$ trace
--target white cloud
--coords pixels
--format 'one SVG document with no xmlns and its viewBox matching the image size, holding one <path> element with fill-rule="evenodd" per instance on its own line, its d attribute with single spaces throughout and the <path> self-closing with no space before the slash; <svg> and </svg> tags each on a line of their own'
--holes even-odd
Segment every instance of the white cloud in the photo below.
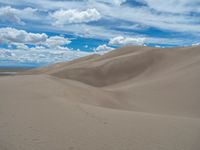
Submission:
<svg viewBox="0 0 200 150">
<path fill-rule="evenodd" d="M 115 37 L 111 39 L 110 38 L 109 45 L 116 45 L 120 46 L 129 45 L 143 45 L 145 41 L 145 38 L 139 38 L 141 37 L 136 38 L 130 37 L 116 36 L 118 37 Z"/>
<path fill-rule="evenodd" d="M 141 7 L 135 7 L 129 4 L 128 0 L 126 5 L 122 5 L 126 0 L 111 0 L 109 1 L 105 0 L 69 1 L 64 0 L 60 1 L 48 0 L 33 0 L 35 1 L 27 0 L 0 0 L 1 4 L 16 6 L 16 8 L 6 6 L 0 8 L 5 8 L 12 12 L 13 17 L 16 22 L 21 23 L 27 23 L 27 19 L 32 21 L 37 18 L 39 24 L 30 22 L 29 26 L 30 25 L 37 29 L 42 29 L 46 30 L 48 28 L 52 25 L 60 26 L 59 28 L 52 26 L 51 27 L 51 31 L 60 31 L 60 32 L 64 30 L 71 33 L 77 32 L 87 36 L 87 32 L 80 27 L 74 31 L 74 23 L 83 23 L 80 25 L 88 25 L 87 22 L 98 20 L 98 18 L 107 18 L 111 20 L 120 21 L 117 27 L 120 27 L 120 29 L 132 30 L 134 33 L 135 28 L 134 25 L 138 24 L 147 28 L 152 27 L 162 30 L 169 30 L 173 32 L 177 32 L 191 34 L 196 35 L 200 33 L 198 17 L 199 16 L 184 14 L 190 12 L 200 12 L 200 8 L 198 4 L 199 0 L 169 0 L 165 1 L 161 0 L 138 0 L 138 2 L 142 2 L 148 5 Z M 101 31 L 97 32 L 92 29 L 101 29 L 108 34 L 119 32 L 121 31 L 116 28 L 116 24 L 107 23 L 109 24 L 100 24 L 97 26 L 91 23 L 88 31 L 92 37 L 94 35 L 101 38 L 103 34 Z M 116 35 L 131 36 L 131 32 L 126 32 L 119 33 Z M 25 9 L 18 9 L 17 10 L 19 4 L 24 4 Z M 4 19 L 13 20 L 5 16 L 0 18 L 0 20 Z M 94 13 L 89 12 L 88 10 L 93 10 Z M 126 24 L 127 21 L 130 24 Z M 46 15 L 49 13 L 51 15 Z M 36 9 L 32 9 L 35 7 Z"/>
<path fill-rule="evenodd" d="M 47 40 L 48 36 L 44 33 L 38 34 L 40 33 L 29 33 L 23 30 L 18 30 L 14 28 L 0 28 L 0 36 L 1 42 L 6 44 L 6 43 L 10 44 L 15 43 L 32 44 L 38 44 Z"/>
<path fill-rule="evenodd" d="M 16 49 L 21 49 L 25 50 L 28 49 L 28 46 L 24 44 L 20 43 L 16 43 L 14 44 L 16 47 Z"/>
<path fill-rule="evenodd" d="M 56 49 L 62 51 L 66 51 L 71 50 L 67 47 L 59 46 L 57 46 Z"/>
<path fill-rule="evenodd" d="M 34 47 L 41 45 L 46 46 L 49 48 L 55 48 L 59 49 L 63 48 L 61 46 L 71 43 L 71 41 L 67 38 L 60 36 L 53 36 L 49 37 L 44 33 L 31 33 L 27 32 L 24 30 L 18 30 L 14 28 L 0 28 L 0 44 L 5 44 L 18 46 L 16 47 L 23 49 L 28 49 L 26 44 L 31 44 L 36 46 Z"/>
<path fill-rule="evenodd" d="M 199 46 L 200 44 L 200 43 L 196 43 L 192 44 L 192 46 Z"/>
<path fill-rule="evenodd" d="M 198 41 L 200 34 L 199 21 L 199 17 L 198 13 L 200 12 L 200 5 L 199 0 L 169 0 L 165 1 L 161 0 L 135 0 L 141 3 L 146 3 L 141 7 L 136 7 L 133 5 L 129 5 L 131 1 L 130 0 L 124 5 L 125 0 L 75 0 L 58 0 L 60 1 L 52 0 L 33 0 L 35 1 L 27 0 L 0 0 L 2 7 L 0 7 L 0 23 L 5 22 L 9 22 L 8 26 L 11 26 L 10 22 L 14 22 L 14 25 L 26 23 L 26 25 L 19 28 L 32 28 L 36 31 L 51 32 L 57 32 L 76 35 L 84 37 L 88 37 L 104 39 L 109 39 L 121 35 L 124 37 L 140 36 L 147 36 L 152 34 L 149 31 L 153 28 L 169 33 L 169 38 L 165 34 L 166 40 L 162 42 L 169 45 L 172 40 L 182 40 L 182 43 L 191 43 L 192 39 Z M 93 24 L 89 24 L 88 22 L 97 20 L 102 18 L 105 19 L 105 24 L 101 22 Z M 162 34 L 158 34 L 151 37 L 162 38 Z M 94 14 L 87 10 L 92 10 L 97 12 L 95 16 Z M 141 29 L 141 33 L 133 33 L 137 31 Z M 189 37 L 184 40 L 182 35 Z M 173 32 L 179 32 L 176 36 Z M 1 42 L 4 39 L 0 39 Z M 136 24 L 140 26 L 135 26 Z"/>
<path fill-rule="evenodd" d="M 53 12 L 55 13 L 50 14 L 50 16 L 56 21 L 52 24 L 58 26 L 62 26 L 67 24 L 78 23 L 84 23 L 92 21 L 96 21 L 100 19 L 101 17 L 100 13 L 94 8 L 92 9 L 88 9 L 84 11 L 82 11 L 75 9 L 61 10 L 63 9 Z"/>
<path fill-rule="evenodd" d="M 108 52 L 112 50 L 114 50 L 114 48 L 110 47 L 105 44 L 101 45 L 98 46 L 98 47 L 94 49 L 95 53 L 103 54 L 104 53 Z"/>
<path fill-rule="evenodd" d="M 22 25 L 25 25 L 25 21 L 24 23 L 23 19 L 32 19 L 32 20 L 36 17 L 35 12 L 36 14 L 37 9 L 33 9 L 29 7 L 23 9 L 19 9 L 13 8 L 9 6 L 4 6 L 6 7 L 0 7 L 0 21 L 12 23 L 14 24 L 15 23 Z"/>
<path fill-rule="evenodd" d="M 13 50 L 4 49 L 0 49 L 0 61 L 2 66 L 4 62 L 7 65 L 9 65 L 9 62 L 16 64 L 24 63 L 28 64 L 26 63 L 46 64 L 60 62 L 65 61 L 69 61 L 75 59 L 85 56 L 93 54 L 93 53 L 86 52 L 73 50 L 69 49 L 69 50 L 57 50 L 51 49 L 53 50 L 46 49 L 43 47 L 36 47 L 39 49 L 37 50 L 30 48 L 28 53 L 26 50 L 19 49 Z"/>
<path fill-rule="evenodd" d="M 119 6 L 123 3 L 127 1 L 125 0 L 109 0 L 111 1 L 105 0 L 97 0 L 98 2 L 102 2 L 109 3 L 114 5 Z"/>
<path fill-rule="evenodd" d="M 7 59 L 9 57 L 13 57 L 15 55 L 9 50 L 5 50 L 7 49 L 1 50 L 0 48 L 0 59 L 3 60 Z"/>
<path fill-rule="evenodd" d="M 36 7 L 41 10 L 54 10 L 62 8 L 69 9 L 84 8 L 87 0 L 0 0 L 0 3 L 5 5 L 18 6 L 26 6 L 28 5 L 32 7 Z"/>
<path fill-rule="evenodd" d="M 133 24 L 137 22 L 142 25 L 150 26 L 155 27 L 161 29 L 165 29 L 173 31 L 186 32 L 200 32 L 198 18 L 198 16 L 192 15 L 191 16 L 185 15 L 185 13 L 192 12 L 200 12 L 200 7 L 199 0 L 169 0 L 165 1 L 161 0 L 137 0 L 138 2 L 142 2 L 147 4 L 147 6 L 139 7 L 134 7 L 126 5 L 121 5 L 125 0 L 112 0 L 108 1 L 104 0 L 70 1 L 62 0 L 63 1 L 43 0 L 36 0 L 32 1 L 28 0 L 0 0 L 4 5 L 13 5 L 11 6 L 22 4 L 28 4 L 32 7 L 36 6 L 35 7 L 41 11 L 46 12 L 52 12 L 52 9 L 56 11 L 50 14 L 54 15 L 57 11 L 57 16 L 53 17 L 54 23 L 52 21 L 49 16 L 45 17 L 42 14 L 40 17 L 40 21 L 44 23 L 52 24 L 61 26 L 65 24 L 73 23 L 77 23 L 77 21 L 68 19 L 70 18 L 74 18 L 74 16 L 81 16 L 82 12 L 86 12 L 92 8 L 98 12 L 102 12 L 100 16 L 113 18 L 132 22 Z M 34 17 L 28 11 L 24 12 L 23 8 L 20 15 L 14 15 L 19 19 L 26 17 L 26 19 L 30 18 L 31 21 Z M 111 5 L 106 4 L 109 3 L 116 5 L 120 5 L 122 6 L 118 7 Z M 74 14 L 73 11 L 75 10 L 77 11 Z M 102 1 L 106 3 L 99 3 Z M 152 11 L 153 8 L 156 11 Z M 65 12 L 68 12 L 65 16 Z M 119 11 L 121 13 L 115 13 Z M 77 13 L 79 15 L 73 15 Z"/>
<path fill-rule="evenodd" d="M 120 5 L 125 2 L 127 1 L 125 0 L 112 0 L 114 4 L 119 6 Z"/>
<path fill-rule="evenodd" d="M 21 20 L 16 14 L 16 12 L 17 10 L 10 7 L 1 7 L 0 10 L 0 20 L 4 22 L 8 22 L 20 24 L 24 24 L 23 20 L 22 22 Z"/>
<path fill-rule="evenodd" d="M 61 36 L 51 36 L 53 37 L 49 37 L 46 41 L 45 44 L 49 47 L 54 47 L 61 46 L 66 44 L 70 44 L 72 42 L 67 38 L 65 38 Z"/>
<path fill-rule="evenodd" d="M 164 0 L 166 1 L 160 0 L 138 0 L 139 2 L 143 2 L 147 4 L 149 8 L 151 8 L 157 11 L 171 13 L 181 13 L 196 12 L 200 12 L 199 4 L 199 0 Z"/>
<path fill-rule="evenodd" d="M 35 46 L 30 48 L 28 47 L 29 48 L 25 50 L 39 51 L 38 50 L 40 51 L 48 49 L 47 48 L 43 46 L 36 46 L 38 45 Z"/>
</svg>

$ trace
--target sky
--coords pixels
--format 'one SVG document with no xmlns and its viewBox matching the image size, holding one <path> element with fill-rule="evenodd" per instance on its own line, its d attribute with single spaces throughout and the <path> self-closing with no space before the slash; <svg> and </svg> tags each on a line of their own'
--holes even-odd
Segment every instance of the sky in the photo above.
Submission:
<svg viewBox="0 0 200 150">
<path fill-rule="evenodd" d="M 200 43 L 200 0 L 5 0 L 0 0 L 0 67 L 22 66 L 33 67 L 42 66 L 58 62 L 67 61 L 96 53 L 102 54 L 123 46 L 132 45 L 160 47 L 173 47 L 199 45 Z"/>
</svg>

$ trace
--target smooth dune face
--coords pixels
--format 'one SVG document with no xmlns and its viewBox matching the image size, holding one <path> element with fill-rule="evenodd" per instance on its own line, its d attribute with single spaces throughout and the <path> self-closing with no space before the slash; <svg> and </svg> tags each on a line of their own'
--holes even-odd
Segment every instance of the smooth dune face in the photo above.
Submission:
<svg viewBox="0 0 200 150">
<path fill-rule="evenodd" d="M 165 49 L 145 47 L 126 47 L 111 52 L 101 56 L 93 55 L 78 59 L 71 62 L 57 64 L 44 68 L 28 71 L 16 76 L 0 77 L 0 149 L 5 150 L 20 150 L 24 149 L 45 150 L 53 150 L 57 149 L 62 150 L 104 150 L 182 150 L 200 150 L 200 130 L 200 47 L 192 47 Z"/>
</svg>

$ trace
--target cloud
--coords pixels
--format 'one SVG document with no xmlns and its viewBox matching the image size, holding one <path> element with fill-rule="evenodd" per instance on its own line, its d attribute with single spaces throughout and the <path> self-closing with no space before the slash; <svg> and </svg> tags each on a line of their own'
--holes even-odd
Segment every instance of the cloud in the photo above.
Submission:
<svg viewBox="0 0 200 150">
<path fill-rule="evenodd" d="M 6 7 L 0 7 L 0 21 L 4 22 L 13 23 L 13 24 L 16 23 L 21 25 L 25 25 L 25 21 L 24 23 L 23 19 L 31 19 L 35 18 L 35 14 L 37 10 L 38 9 L 33 9 L 29 7 L 23 9 L 19 9 L 13 8 L 9 6 L 4 6 Z"/>
<path fill-rule="evenodd" d="M 61 36 L 51 36 L 53 37 L 49 37 L 46 41 L 45 44 L 49 47 L 54 47 L 61 46 L 66 44 L 70 44 L 72 42 L 67 38 L 65 38 Z"/>
<path fill-rule="evenodd" d="M 129 45 L 144 45 L 145 39 L 146 38 L 138 38 L 128 37 L 119 36 L 115 37 L 111 39 L 110 38 L 109 45 L 116 45 L 120 46 Z"/>
<path fill-rule="evenodd" d="M 199 46 L 200 44 L 200 43 L 196 43 L 192 44 L 192 46 Z"/>
<path fill-rule="evenodd" d="M 127 1 L 125 0 L 112 0 L 114 4 L 119 6 L 123 3 Z"/>
<path fill-rule="evenodd" d="M 67 50 L 57 50 L 51 49 L 53 50 L 46 49 L 43 47 L 38 47 L 37 46 L 38 50 L 32 49 L 31 48 L 27 54 L 27 50 L 17 49 L 16 50 L 0 49 L 0 61 L 2 66 L 4 62 L 5 63 L 7 63 L 4 65 L 9 65 L 9 63 L 17 65 L 18 64 L 37 64 L 41 65 L 54 63 L 59 62 L 68 61 L 79 58 L 85 56 L 93 54 L 93 53 L 86 52 L 73 50 L 70 49 L 66 51 Z"/>
<path fill-rule="evenodd" d="M 16 47 L 16 49 L 20 49 L 24 50 L 28 49 L 28 46 L 24 44 L 20 43 L 16 43 L 14 44 Z"/>
<path fill-rule="evenodd" d="M 65 31 L 73 34 L 77 32 L 82 35 L 87 36 L 87 32 L 80 27 L 76 27 L 76 30 L 73 24 L 88 26 L 88 31 L 92 37 L 96 36 L 102 38 L 102 33 L 106 32 L 107 34 L 103 37 L 111 38 L 106 35 L 108 34 L 114 36 L 118 35 L 129 36 L 135 35 L 144 36 L 145 32 L 138 32 L 134 25 L 137 24 L 141 27 L 150 28 L 155 28 L 159 30 L 167 30 L 167 32 L 180 32 L 177 34 L 187 33 L 189 37 L 194 35 L 199 37 L 200 33 L 199 22 L 199 14 L 195 14 L 200 12 L 200 5 L 199 0 L 170 0 L 166 1 L 158 0 L 133 0 L 143 4 L 143 5 L 135 7 L 130 0 L 112 0 L 108 1 L 104 0 L 69 0 L 71 1 L 65 0 L 56 1 L 52 0 L 36 0 L 32 1 L 28 0 L 17 0 L 13 1 L 9 0 L 0 0 L 1 5 L 12 5 L 11 9 L 14 10 L 14 20 L 19 23 L 21 22 L 26 23 L 26 29 L 30 26 L 36 30 L 45 31 L 51 27 L 51 32 L 60 32 Z M 5 16 L 0 18 L 0 23 L 4 20 L 13 20 Z M 102 23 L 101 21 L 105 21 L 106 19 L 111 21 Z M 91 21 L 98 21 L 94 23 L 88 23 Z M 24 8 L 19 10 L 19 5 Z M 158 37 L 163 35 L 154 35 Z M 178 38 L 182 38 L 180 34 Z M 38 22 L 33 22 L 36 20 Z M 95 31 L 98 29 L 98 32 Z M 16 10 L 18 11 L 16 14 Z M 100 31 L 99 29 L 103 29 Z M 146 33 L 149 34 L 150 32 Z"/>
<path fill-rule="evenodd" d="M 103 54 L 112 50 L 114 50 L 114 48 L 110 47 L 105 44 L 101 45 L 98 46 L 98 47 L 94 49 L 95 53 Z"/>
<path fill-rule="evenodd" d="M 123 3 L 127 1 L 125 0 L 109 0 L 111 1 L 103 0 L 98 0 L 96 1 L 101 2 L 108 3 L 114 5 L 119 6 Z"/>
<path fill-rule="evenodd" d="M 0 20 L 4 22 L 8 22 L 20 24 L 26 24 L 22 21 L 21 20 L 16 14 L 16 12 L 17 10 L 10 7 L 1 7 L 0 10 Z"/>
<path fill-rule="evenodd" d="M 70 39 L 60 36 L 56 37 L 47 35 L 47 33 L 58 34 L 56 33 L 68 34 L 82 38 L 92 38 L 104 40 L 110 40 L 109 44 L 105 46 L 143 45 L 144 41 L 147 45 L 164 45 L 176 46 L 189 45 L 195 42 L 199 44 L 200 30 L 199 26 L 200 6 L 199 0 L 170 0 L 166 1 L 160 0 L 98 0 L 41 0 L 14 0 L 0 0 L 0 24 L 4 26 L 23 29 L 11 34 L 11 31 L 5 33 L 0 29 L 0 43 L 5 43 L 12 48 L 16 46 L 19 49 L 36 50 L 47 49 L 47 48 L 56 50 L 63 49 L 63 51 L 68 49 L 66 45 L 70 43 Z M 88 44 L 88 51 L 91 47 L 90 46 L 94 47 L 94 43 Z M 33 31 L 38 33 L 29 33 L 25 30 Z M 23 34 L 21 31 L 27 32 Z M 141 39 L 141 37 L 145 37 L 145 39 Z M 69 45 L 74 47 L 74 44 Z M 31 44 L 31 49 L 29 44 Z"/>
<path fill-rule="evenodd" d="M 13 57 L 15 55 L 10 51 L 5 49 L 3 50 L 0 49 L 0 58 L 1 60 L 5 60 L 9 57 Z"/>
<path fill-rule="evenodd" d="M 8 44 L 16 43 L 31 44 L 39 44 L 46 41 L 48 37 L 45 33 L 29 33 L 23 30 L 18 30 L 14 28 L 9 28 L 10 27 L 6 28 L 0 28 L 0 33 L 1 33 L 0 35 L 1 43 Z"/>
<path fill-rule="evenodd" d="M 71 43 L 71 41 L 67 38 L 60 36 L 52 36 L 48 37 L 48 35 L 44 33 L 33 33 L 27 32 L 24 30 L 18 30 L 14 28 L 0 28 L 0 44 L 4 44 L 13 45 L 17 46 L 17 48 L 25 49 L 29 49 L 27 46 L 27 44 L 30 44 L 36 46 L 41 45 L 45 46 L 49 48 L 55 48 L 59 49 L 63 48 L 61 46 Z"/>
<path fill-rule="evenodd" d="M 53 22 L 53 25 L 58 26 L 62 26 L 67 24 L 80 23 L 85 23 L 93 21 L 96 21 L 100 19 L 101 17 L 100 13 L 94 8 L 92 9 L 88 9 L 84 11 L 82 11 L 75 9 L 61 10 L 63 9 L 59 10 L 58 10 L 51 14 L 50 15 L 53 19 L 56 22 Z"/>
<path fill-rule="evenodd" d="M 160 12 L 175 13 L 183 13 L 196 12 L 200 12 L 200 5 L 199 0 L 169 0 L 165 1 L 161 0 L 137 0 L 144 3 L 150 8 Z"/>
</svg>

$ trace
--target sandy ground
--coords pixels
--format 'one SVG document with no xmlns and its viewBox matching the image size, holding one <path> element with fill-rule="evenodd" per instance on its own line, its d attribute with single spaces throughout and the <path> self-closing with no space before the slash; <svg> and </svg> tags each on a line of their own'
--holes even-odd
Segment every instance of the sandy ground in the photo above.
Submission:
<svg viewBox="0 0 200 150">
<path fill-rule="evenodd" d="M 83 58 L 70 62 L 57 64 L 44 68 L 32 70 L 16 76 L 12 76 L 0 77 L 0 150 L 200 150 L 200 47 L 195 47 L 164 49 L 145 47 L 126 47 L 121 49 L 113 51 L 102 56 L 94 55 Z"/>
<path fill-rule="evenodd" d="M 16 75 L 17 73 L 29 70 L 34 69 L 30 67 L 23 68 L 25 67 L 13 67 L 9 68 L 3 67 L 0 66 L 0 76 L 1 76 Z"/>
</svg>

